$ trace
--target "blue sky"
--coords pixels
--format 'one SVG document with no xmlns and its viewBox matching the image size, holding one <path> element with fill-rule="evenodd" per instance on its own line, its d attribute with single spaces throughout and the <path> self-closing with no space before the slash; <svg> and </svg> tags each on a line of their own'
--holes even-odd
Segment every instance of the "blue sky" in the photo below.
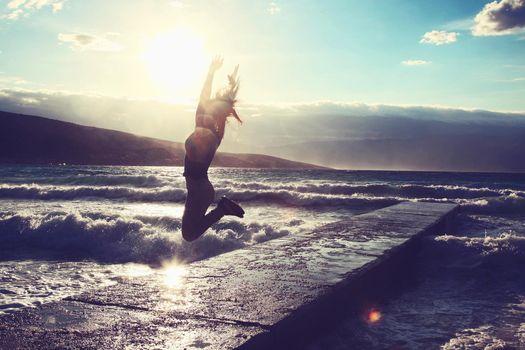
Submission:
<svg viewBox="0 0 525 350">
<path fill-rule="evenodd" d="M 7 89 L 62 91 L 78 94 L 86 93 L 134 99 L 154 99 L 192 102 L 198 94 L 209 58 L 218 52 L 227 59 L 219 84 L 229 69 L 239 62 L 242 81 L 241 100 L 246 103 L 273 104 L 325 101 L 352 102 L 393 105 L 433 105 L 501 111 L 525 111 L 525 21 L 523 0 L 499 0 L 489 5 L 489 0 L 427 0 L 255 1 L 233 0 L 210 1 L 130 0 L 25 0 L 0 1 L 0 87 Z M 495 16 L 509 8 L 516 13 L 512 20 Z M 184 75 L 183 81 L 172 84 L 166 78 L 175 79 Z"/>
</svg>

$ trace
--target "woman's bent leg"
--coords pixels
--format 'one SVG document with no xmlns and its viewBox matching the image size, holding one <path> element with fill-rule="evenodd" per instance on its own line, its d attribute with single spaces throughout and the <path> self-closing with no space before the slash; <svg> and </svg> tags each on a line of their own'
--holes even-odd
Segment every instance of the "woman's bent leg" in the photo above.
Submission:
<svg viewBox="0 0 525 350">
<path fill-rule="evenodd" d="M 182 222 L 182 234 L 184 239 L 188 241 L 193 241 L 199 237 L 212 225 L 221 219 L 225 215 L 219 207 L 212 210 L 207 214 L 206 213 L 210 205 L 214 200 L 215 192 L 212 185 L 207 179 L 197 180 L 186 178 L 187 190 L 188 190 Z"/>
</svg>

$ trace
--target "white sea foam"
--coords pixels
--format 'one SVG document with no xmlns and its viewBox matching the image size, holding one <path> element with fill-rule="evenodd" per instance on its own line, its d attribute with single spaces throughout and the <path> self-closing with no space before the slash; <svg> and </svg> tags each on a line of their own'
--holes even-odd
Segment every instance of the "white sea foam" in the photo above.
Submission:
<svg viewBox="0 0 525 350">
<path fill-rule="evenodd" d="M 149 188 L 166 186 L 184 182 L 182 177 L 172 177 L 156 175 L 122 175 L 100 174 L 94 174 L 83 174 L 71 175 L 60 177 L 41 176 L 36 178 L 19 177 L 9 179 L 7 183 L 12 184 L 21 184 L 32 183 L 40 185 L 52 185 L 59 186 L 63 185 L 76 186 L 129 186 L 143 188 L 141 187 Z"/>
<path fill-rule="evenodd" d="M 244 202 L 252 201 L 266 204 L 270 203 L 297 206 L 368 206 L 377 207 L 389 205 L 405 200 L 422 201 L 454 202 L 460 204 L 465 211 L 473 213 L 498 214 L 525 212 L 525 195 L 523 191 L 506 189 L 500 190 L 493 190 L 486 188 L 471 188 L 462 186 L 410 185 L 395 185 L 380 184 L 358 185 L 324 184 L 267 184 L 259 182 L 235 183 L 228 180 L 223 180 L 214 185 L 218 196 L 225 195 L 237 201 Z M 96 198 L 112 200 L 122 200 L 140 202 L 169 202 L 180 203 L 185 200 L 186 190 L 181 182 L 177 186 L 137 187 L 122 186 L 120 184 L 112 186 L 86 186 L 26 184 L 0 184 L 0 199 L 51 200 L 67 200 Z M 148 176 L 141 180 L 150 181 Z"/>
<path fill-rule="evenodd" d="M 180 202 L 184 200 L 186 195 L 186 190 L 181 188 L 165 187 L 154 189 L 148 189 L 114 186 L 53 186 L 32 184 L 22 185 L 5 185 L 0 185 L 0 198 L 15 199 L 61 200 L 68 200 L 93 197 L 107 199 L 123 199 L 133 201 L 161 201 Z"/>
<path fill-rule="evenodd" d="M 504 189 L 496 190 L 485 187 L 472 187 L 453 185 L 442 185 L 394 184 L 380 183 L 365 184 L 331 183 L 294 183 L 283 185 L 270 184 L 258 182 L 249 182 L 237 183 L 226 180 L 217 182 L 219 186 L 239 188 L 253 190 L 268 190 L 277 191 L 282 190 L 305 193 L 313 193 L 339 195 L 365 194 L 381 196 L 396 196 L 410 198 L 475 198 L 489 196 L 507 195 L 513 193 L 525 194 L 525 192 L 508 189 Z"/>
<path fill-rule="evenodd" d="M 503 232 L 492 236 L 488 235 L 484 237 L 462 236 L 443 235 L 435 237 L 435 243 L 432 247 L 433 251 L 429 254 L 437 258 L 441 256 L 450 256 L 449 262 L 445 263 L 448 272 L 455 271 L 461 275 L 461 271 L 469 274 L 471 279 L 477 276 L 481 278 L 487 278 L 487 274 L 491 275 L 498 274 L 499 278 L 506 279 L 518 284 L 522 282 L 520 275 L 525 262 L 525 236 L 520 236 L 513 232 Z"/>
<path fill-rule="evenodd" d="M 468 201 L 462 201 L 462 207 L 467 211 L 475 213 L 490 214 L 509 214 L 520 213 L 525 214 L 525 196 L 515 193 L 509 193 L 511 194 L 494 197 L 481 198 Z"/>
<path fill-rule="evenodd" d="M 451 339 L 445 344 L 441 346 L 441 350 L 451 350 L 474 349 L 490 350 L 507 349 L 507 343 L 493 335 L 493 327 L 489 325 L 485 325 L 480 327 L 462 330 L 461 332 L 456 333 L 455 337 Z"/>
<path fill-rule="evenodd" d="M 21 256 L 50 259 L 90 259 L 105 262 L 142 262 L 155 264 L 174 258 L 180 261 L 193 261 L 249 245 L 289 234 L 291 229 L 298 230 L 296 219 L 291 221 L 290 229 L 257 222 L 245 222 L 233 220 L 224 221 L 217 224 L 195 243 L 190 244 L 181 239 L 180 230 L 180 219 L 173 217 L 156 217 L 139 215 L 134 217 L 93 215 L 77 212 L 51 212 L 46 214 L 26 216 L 12 213 L 0 214 L 0 251 L 6 256 L 16 257 Z"/>
<path fill-rule="evenodd" d="M 483 255 L 504 254 L 508 254 L 514 256 L 518 256 L 525 257 L 525 236 L 520 236 L 510 232 L 505 232 L 496 236 L 474 237 L 447 235 L 436 236 L 434 241 L 458 245 L 475 250 Z"/>
</svg>

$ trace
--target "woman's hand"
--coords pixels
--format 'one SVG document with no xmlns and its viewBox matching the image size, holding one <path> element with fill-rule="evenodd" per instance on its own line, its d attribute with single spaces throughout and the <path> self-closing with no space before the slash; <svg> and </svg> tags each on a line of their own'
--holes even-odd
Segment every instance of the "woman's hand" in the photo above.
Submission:
<svg viewBox="0 0 525 350">
<path fill-rule="evenodd" d="M 219 69 L 222 67 L 223 62 L 223 58 L 220 56 L 216 56 L 212 61 L 209 69 L 210 73 L 214 73 Z"/>
</svg>

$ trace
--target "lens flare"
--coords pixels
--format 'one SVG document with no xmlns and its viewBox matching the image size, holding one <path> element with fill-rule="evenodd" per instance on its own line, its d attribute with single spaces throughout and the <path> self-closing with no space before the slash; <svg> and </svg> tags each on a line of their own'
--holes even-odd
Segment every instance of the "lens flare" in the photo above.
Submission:
<svg viewBox="0 0 525 350">
<path fill-rule="evenodd" d="M 377 323 L 382 317 L 382 315 L 380 311 L 373 309 L 368 312 L 368 322 L 371 323 Z"/>
</svg>

